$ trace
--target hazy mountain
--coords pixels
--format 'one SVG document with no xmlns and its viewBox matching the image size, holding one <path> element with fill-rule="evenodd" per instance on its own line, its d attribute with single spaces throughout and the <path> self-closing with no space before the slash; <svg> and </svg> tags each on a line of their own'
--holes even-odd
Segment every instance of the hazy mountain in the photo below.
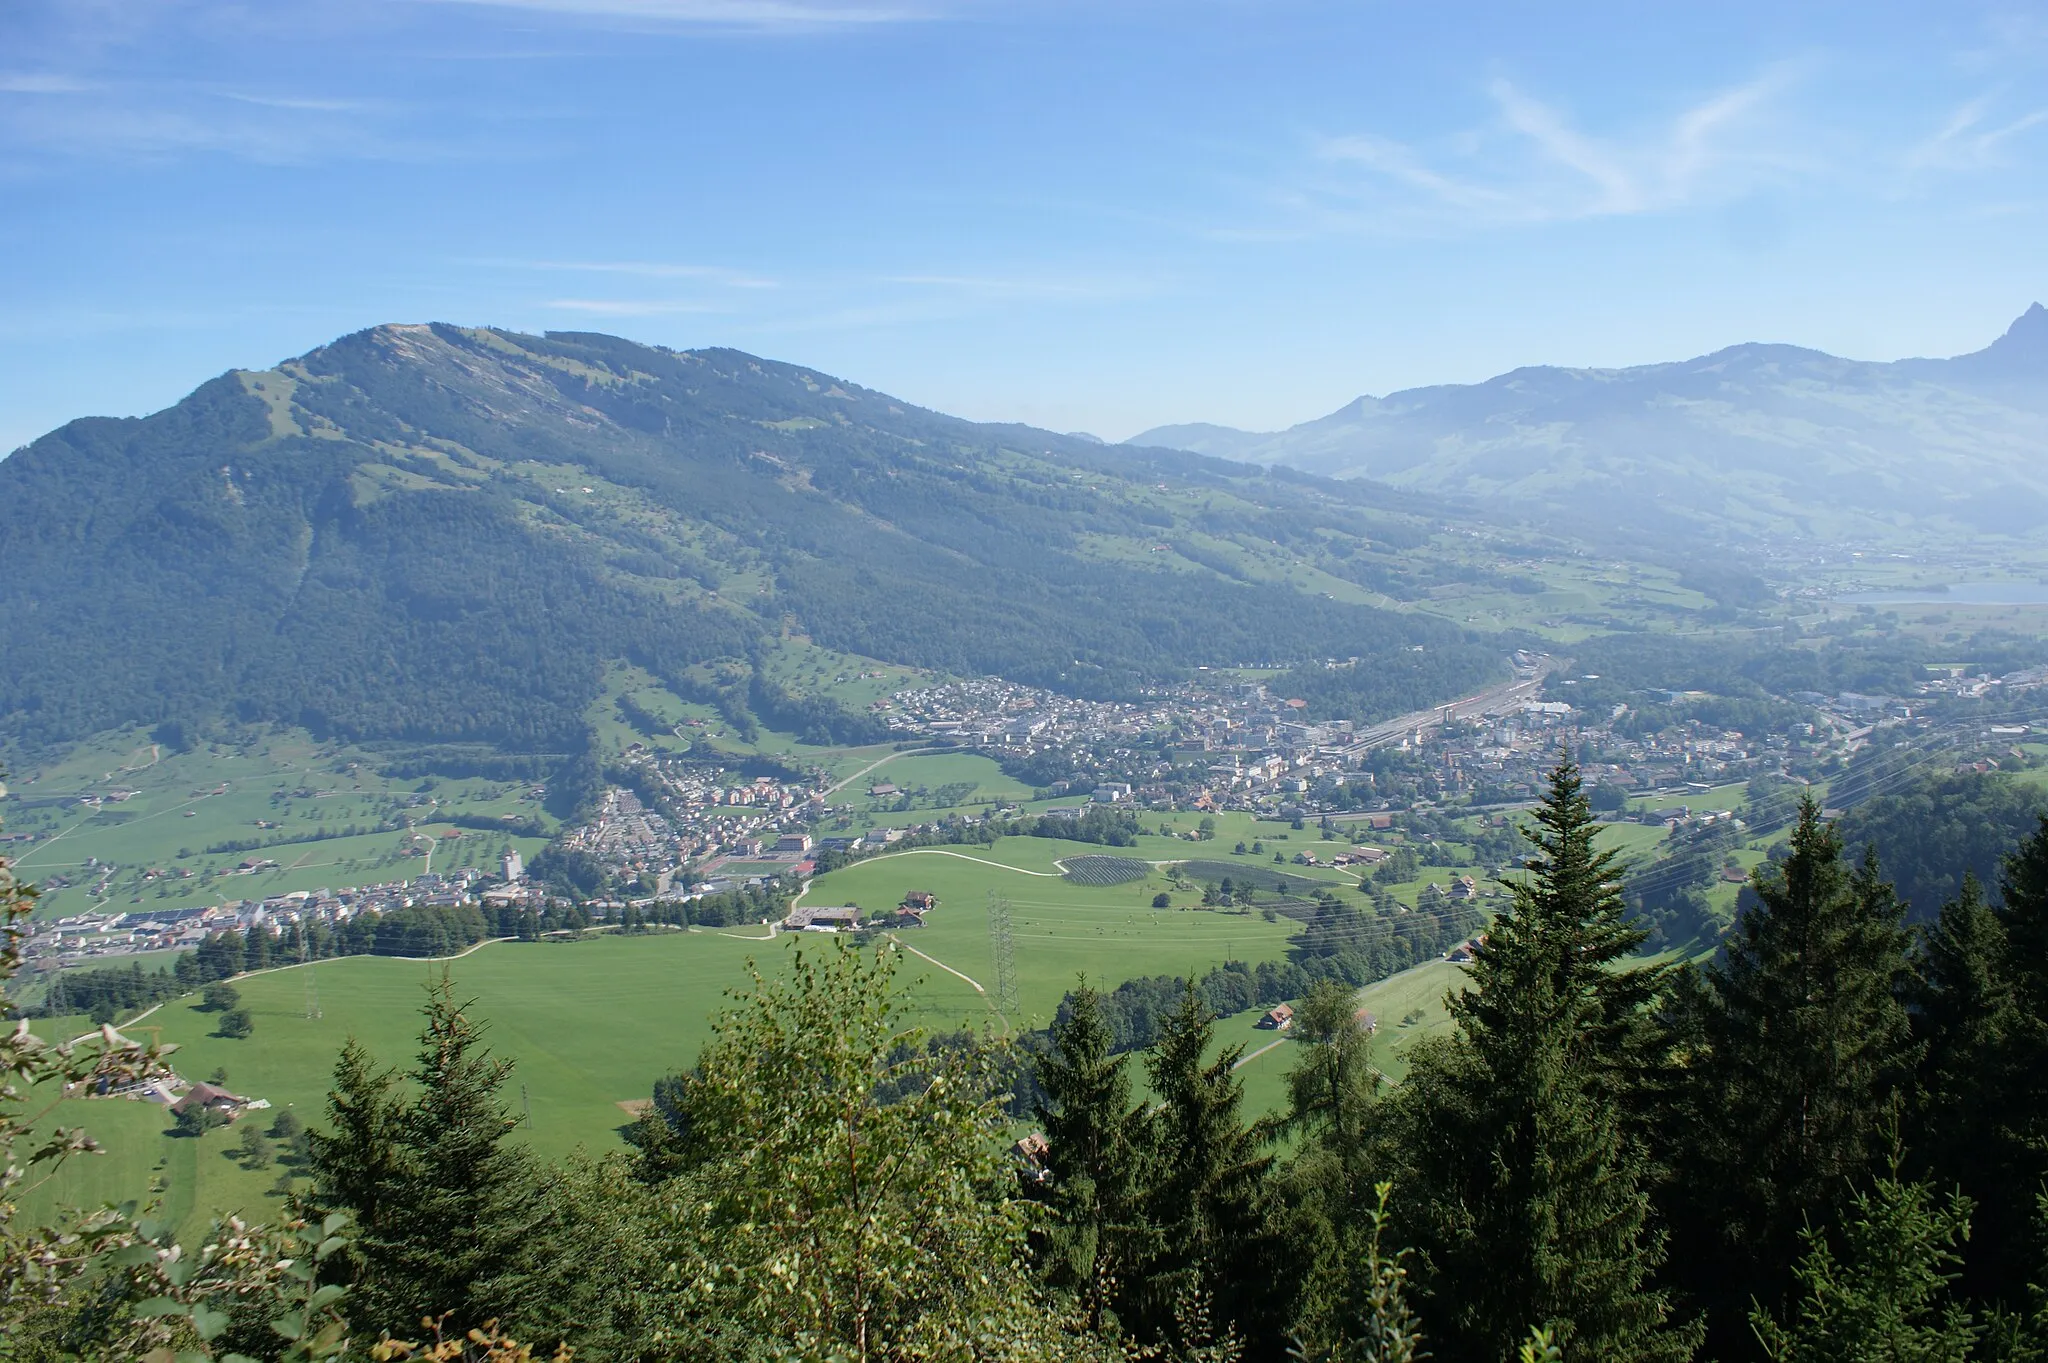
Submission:
<svg viewBox="0 0 2048 1363">
<path fill-rule="evenodd" d="M 1692 360 L 1619 369 L 1522 368 L 1475 385 L 1444 385 L 1358 399 L 1332 414 L 1273 434 L 1204 425 L 1161 426 L 1131 439 L 1135 446 L 1163 445 L 1223 457 L 1551 510 L 1577 518 L 1658 530 L 1689 526 L 1719 535 L 1855 533 L 1915 521 L 2012 534 L 2048 529 L 2048 310 L 2036 303 L 1988 348 L 1956 358 L 1867 363 L 1786 345 L 1742 344 Z"/>
<path fill-rule="evenodd" d="M 807 369 L 724 350 L 674 353 L 588 333 L 536 336 L 438 325 L 376 327 L 263 372 L 229 372 L 153 417 L 79 420 L 0 461 L 0 740 L 55 742 L 132 721 L 277 720 L 350 736 L 474 740 L 519 747 L 574 747 L 607 659 L 632 660 L 687 694 L 711 659 L 747 659 L 769 641 L 798 636 L 863 656 L 963 673 L 994 673 L 1077 692 L 1115 695 L 1205 664 L 1363 655 L 1356 709 L 1385 712 L 1427 703 L 1493 674 L 1501 650 L 1433 620 L 1345 603 L 1288 582 L 1289 554 L 1322 556 L 1375 591 L 1423 590 L 1400 552 L 1427 534 L 1424 517 L 1372 508 L 1401 495 L 1204 459 L 948 418 Z"/>
</svg>

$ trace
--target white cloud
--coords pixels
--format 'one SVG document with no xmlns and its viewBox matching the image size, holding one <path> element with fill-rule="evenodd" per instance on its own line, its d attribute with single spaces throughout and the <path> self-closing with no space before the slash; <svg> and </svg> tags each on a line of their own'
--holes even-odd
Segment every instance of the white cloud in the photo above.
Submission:
<svg viewBox="0 0 2048 1363">
<path fill-rule="evenodd" d="M 597 315 L 629 317 L 711 313 L 724 310 L 713 305 L 693 301 L 671 300 L 587 299 L 565 298 L 548 301 L 544 306 L 549 309 Z"/>
<path fill-rule="evenodd" d="M 48 95 L 83 93 L 97 88 L 92 84 L 66 75 L 48 73 L 0 73 L 0 93 Z"/>
<path fill-rule="evenodd" d="M 1905 158 L 1908 170 L 1972 171 L 2008 164 L 2004 144 L 2017 135 L 2048 122 L 2048 109 L 2038 109 L 1987 127 L 1994 96 L 1986 94 L 1970 101 L 1955 110 L 1935 134 L 1911 148 Z"/>
<path fill-rule="evenodd" d="M 801 28 L 888 23 L 932 17 L 931 10 L 836 0 L 420 0 L 425 3 L 460 4 L 554 14 L 568 18 L 607 22 L 646 22 L 768 28 Z"/>
<path fill-rule="evenodd" d="M 1317 161 L 1360 167 L 1369 174 L 1364 181 L 1334 182 L 1325 177 L 1279 196 L 1291 213 L 1323 230 L 1569 220 L 1659 212 L 1737 197 L 1766 180 L 1811 169 L 1785 133 L 1771 103 L 1792 81 L 1790 68 L 1779 68 L 1745 84 L 1714 94 L 1649 127 L 1602 134 L 1582 130 L 1566 113 L 1500 78 L 1486 87 L 1496 114 L 1487 123 L 1445 137 L 1428 150 L 1370 132 L 1323 138 L 1312 147 Z"/>
<path fill-rule="evenodd" d="M 544 272 L 594 273 L 654 279 L 681 279 L 698 280 L 725 287 L 743 289 L 772 289 L 780 287 L 779 281 L 718 266 L 677 263 L 631 261 L 492 260 L 467 262 L 481 266 Z"/>
</svg>

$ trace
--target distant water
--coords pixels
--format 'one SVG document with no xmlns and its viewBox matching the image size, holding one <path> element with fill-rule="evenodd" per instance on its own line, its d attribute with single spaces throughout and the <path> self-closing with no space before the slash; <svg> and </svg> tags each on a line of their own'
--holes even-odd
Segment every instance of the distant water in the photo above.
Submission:
<svg viewBox="0 0 2048 1363">
<path fill-rule="evenodd" d="M 1946 590 L 1902 589 L 1845 594 L 1835 599 L 1840 603 L 1874 605 L 1918 604 L 1993 605 L 2048 605 L 2048 584 L 2004 581 L 1959 583 L 1948 586 Z"/>
</svg>

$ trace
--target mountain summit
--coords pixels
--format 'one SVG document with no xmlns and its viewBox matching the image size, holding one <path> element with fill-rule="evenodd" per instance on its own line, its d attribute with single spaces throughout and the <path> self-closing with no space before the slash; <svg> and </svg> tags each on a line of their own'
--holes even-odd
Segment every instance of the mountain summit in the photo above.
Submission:
<svg viewBox="0 0 2048 1363">
<path fill-rule="evenodd" d="M 587 333 L 528 334 L 438 325 L 378 326 L 264 371 L 232 371 L 150 418 L 77 420 L 0 462 L 1 740 L 59 742 L 117 725 L 231 717 L 292 723 L 348 737 L 481 742 L 531 751 L 575 749 L 608 662 L 628 661 L 678 691 L 794 714 L 789 724 L 873 736 L 870 720 L 801 706 L 764 683 L 759 656 L 797 638 L 861 656 L 959 674 L 993 673 L 1074 693 L 1123 696 L 1203 665 L 1358 656 L 1373 660 L 1363 712 L 1424 706 L 1492 674 L 1500 653 L 1441 622 L 1346 602 L 1290 581 L 1280 534 L 1388 586 L 1419 519 L 1367 508 L 1399 497 L 1207 460 L 947 417 L 815 371 L 727 350 L 671 351 Z M 1253 569 L 1234 533 L 1274 566 Z"/>
<path fill-rule="evenodd" d="M 1159 445 L 1341 477 L 1368 477 L 1430 493 L 1454 493 L 1588 522 L 1730 539 L 1791 535 L 1832 538 L 1911 521 L 1942 528 L 2026 534 L 2048 524 L 2048 310 L 2036 302 L 1989 348 L 1950 359 L 1868 363 L 1785 345 L 1746 343 L 1691 360 L 1619 369 L 1523 368 L 1478 384 L 1429 387 L 1358 399 L 1328 416 L 1272 434 L 1201 425 L 1160 427 L 1132 438 L 1132 445 Z"/>
</svg>

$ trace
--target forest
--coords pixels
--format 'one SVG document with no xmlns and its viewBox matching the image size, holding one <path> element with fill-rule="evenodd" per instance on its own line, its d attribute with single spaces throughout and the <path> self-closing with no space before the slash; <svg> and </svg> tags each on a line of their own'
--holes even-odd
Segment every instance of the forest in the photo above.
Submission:
<svg viewBox="0 0 2048 1363">
<path fill-rule="evenodd" d="M 202 1244 L 174 1250 L 145 1208 L 103 1208 L 48 1226 L 19 1219 L 11 1190 L 88 1139 L 33 1129 L 38 1088 L 128 1080 L 159 1062 L 133 1045 L 55 1051 L 21 1030 L 0 1043 L 14 1083 L 0 1107 L 9 1157 L 0 1207 L 0 1320 L 12 1358 L 521 1358 L 557 1350 L 617 1359 L 1886 1360 L 2036 1359 L 2048 1344 L 2048 1201 L 2048 825 L 2037 822 L 1987 886 L 1968 873 L 1940 909 L 1911 927 L 1877 845 L 1853 850 L 1810 800 L 1797 807 L 1784 854 L 1758 878 L 1718 957 L 1700 966 L 1651 963 L 1576 771 L 1565 762 L 1533 816 L 1522 876 L 1481 942 L 1447 1034 L 1419 1045 L 1399 1086 L 1374 1071 L 1348 983 L 1237 968 L 1101 993 L 1081 981 L 1029 1058 L 1029 1118 L 1017 1124 L 1019 1048 L 996 1035 L 927 1038 L 895 1014 L 895 952 L 836 944 L 805 952 L 792 975 L 736 992 L 695 1063 L 662 1082 L 627 1155 L 545 1163 L 517 1140 L 510 1075 L 446 981 L 425 1006 L 413 1060 L 344 1049 L 308 1147 L 310 1185 L 280 1226 L 218 1225 Z M 1212 1027 L 1217 1009 L 1298 986 L 1286 1111 L 1254 1120 Z M 11 874 L 3 884 L 16 922 L 33 900 Z"/>
</svg>

